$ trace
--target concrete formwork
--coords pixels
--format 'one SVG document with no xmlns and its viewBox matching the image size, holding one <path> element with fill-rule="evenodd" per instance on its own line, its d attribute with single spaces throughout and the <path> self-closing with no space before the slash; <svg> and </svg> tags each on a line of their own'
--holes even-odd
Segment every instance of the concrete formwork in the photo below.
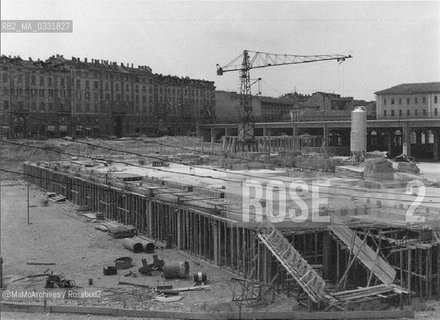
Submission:
<svg viewBox="0 0 440 320">
<path fill-rule="evenodd" d="M 26 163 L 24 167 L 24 176 L 30 182 L 46 190 L 63 195 L 75 204 L 87 207 L 89 211 L 103 212 L 106 219 L 115 220 L 121 223 L 134 226 L 140 234 L 156 239 L 171 241 L 174 247 L 233 271 L 249 279 L 254 279 L 270 285 L 277 291 L 289 296 L 296 295 L 299 300 L 301 290 L 292 278 L 257 237 L 256 229 L 239 223 L 222 215 L 215 204 L 202 206 L 195 201 L 188 203 L 180 201 L 178 192 L 174 191 L 168 194 L 165 189 L 144 181 L 142 186 L 117 182 L 102 181 L 92 175 L 78 172 L 62 172 L 49 166 Z M 366 243 L 391 264 L 397 272 L 395 282 L 415 295 L 430 298 L 435 295 L 440 298 L 440 249 L 439 242 L 424 236 L 423 230 L 413 230 L 403 227 L 392 227 L 385 225 L 356 223 L 350 226 L 358 236 L 366 237 Z M 369 286 L 377 282 L 373 275 L 356 262 L 350 269 L 348 267 L 353 256 L 349 249 L 336 238 L 324 227 L 284 229 L 284 235 L 309 263 L 315 267 L 330 284 L 338 284 L 344 276 L 346 270 L 349 269 L 342 289 L 360 286 Z"/>
</svg>

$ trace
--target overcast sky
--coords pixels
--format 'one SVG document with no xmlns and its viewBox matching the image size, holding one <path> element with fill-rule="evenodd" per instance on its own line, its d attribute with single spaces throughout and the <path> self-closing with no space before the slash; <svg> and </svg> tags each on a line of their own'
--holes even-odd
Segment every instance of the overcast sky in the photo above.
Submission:
<svg viewBox="0 0 440 320">
<path fill-rule="evenodd" d="M 239 85 L 238 72 L 225 73 L 222 77 L 216 76 L 216 64 L 225 65 L 238 56 L 243 50 L 304 55 L 327 54 L 352 54 L 354 58 L 346 61 L 341 65 L 334 61 L 251 70 L 251 78 L 263 77 L 263 95 L 278 96 L 284 93 L 295 91 L 308 94 L 318 91 L 334 92 L 360 99 L 374 100 L 374 92 L 402 83 L 440 81 L 440 2 L 366 2 L 226 1 L 133 1 L 27 0 L 1 0 L 1 19 L 73 19 L 73 34 L 35 33 L 31 34 L 1 33 L 1 54 L 45 59 L 56 53 L 62 54 L 66 57 L 84 57 L 151 66 L 155 73 L 170 74 L 214 81 L 218 90 L 238 91 Z"/>
</svg>

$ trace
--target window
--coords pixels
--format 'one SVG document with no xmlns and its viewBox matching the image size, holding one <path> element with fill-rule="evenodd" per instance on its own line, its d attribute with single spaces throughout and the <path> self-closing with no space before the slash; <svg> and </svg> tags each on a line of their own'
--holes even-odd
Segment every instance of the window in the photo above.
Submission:
<svg viewBox="0 0 440 320">
<path fill-rule="evenodd" d="M 44 97 L 45 95 L 44 89 L 40 89 L 39 91 L 39 95 L 40 97 Z"/>
<path fill-rule="evenodd" d="M 399 99 L 399 105 L 403 104 L 402 103 L 402 99 L 400 97 Z"/>
<path fill-rule="evenodd" d="M 143 103 L 146 103 L 147 100 L 145 95 L 144 94 L 142 99 Z"/>
<path fill-rule="evenodd" d="M 89 80 L 86 80 L 85 83 L 85 88 L 89 89 Z"/>
<path fill-rule="evenodd" d="M 95 81 L 94 84 L 94 88 L 97 89 L 99 88 L 99 84 L 98 81 Z"/>
<path fill-rule="evenodd" d="M 65 86 L 65 80 L 66 79 L 62 78 L 60 80 L 60 85 L 63 89 Z"/>
<path fill-rule="evenodd" d="M 394 105 L 394 99 L 391 99 L 391 104 Z"/>
<path fill-rule="evenodd" d="M 407 101 L 407 105 L 411 104 L 410 103 L 410 98 L 407 98 L 406 101 Z"/>
<path fill-rule="evenodd" d="M 399 116 L 402 116 L 402 110 L 399 110 Z"/>
<path fill-rule="evenodd" d="M 35 111 L 36 109 L 36 103 L 34 100 L 31 105 L 31 109 Z"/>
<path fill-rule="evenodd" d="M 414 111 L 414 115 L 417 116 L 418 114 L 418 110 L 416 108 Z"/>
<path fill-rule="evenodd" d="M 415 131 L 412 131 L 411 134 L 411 144 L 416 144 L 417 142 L 417 135 Z"/>
<path fill-rule="evenodd" d="M 40 111 L 45 111 L 45 106 L 44 102 L 40 102 Z"/>
<path fill-rule="evenodd" d="M 3 82 L 7 82 L 8 80 L 8 74 L 6 72 L 2 72 L 2 76 Z"/>
<path fill-rule="evenodd" d="M 48 95 L 51 99 L 52 98 L 54 94 L 54 90 L 53 89 L 49 89 L 48 91 Z"/>
<path fill-rule="evenodd" d="M 438 114 L 438 110 L 436 107 L 434 110 L 434 115 L 437 116 Z"/>
<path fill-rule="evenodd" d="M 423 97 L 422 99 L 423 103 L 426 103 L 426 97 Z"/>
<path fill-rule="evenodd" d="M 438 103 L 438 99 L 437 96 L 434 96 L 434 103 Z"/>
<path fill-rule="evenodd" d="M 8 100 L 4 100 L 3 107 L 4 110 L 8 110 L 9 108 L 9 101 Z"/>
<path fill-rule="evenodd" d="M 53 111 L 53 105 L 54 104 L 50 103 L 48 105 L 48 110 L 49 112 Z"/>
<path fill-rule="evenodd" d="M 37 76 L 33 75 L 31 77 L 31 85 L 35 85 L 36 83 L 36 77 Z"/>
<path fill-rule="evenodd" d="M 385 117 L 387 114 L 387 110 L 384 110 L 383 112 Z"/>
<path fill-rule="evenodd" d="M 126 84 L 126 89 L 128 92 L 129 88 L 129 84 Z"/>
<path fill-rule="evenodd" d="M 80 88 L 81 85 L 79 84 L 81 83 L 80 80 L 81 79 L 77 79 L 76 83 L 76 87 L 79 88 Z"/>
<path fill-rule="evenodd" d="M 40 84 L 40 86 L 44 86 L 44 77 L 42 76 L 40 76 L 39 86 Z"/>
<path fill-rule="evenodd" d="M 410 117 L 410 110 L 408 109 L 406 113 L 408 117 L 409 115 Z"/>
<path fill-rule="evenodd" d="M 85 100 L 88 100 L 86 101 L 90 100 L 90 94 L 91 93 L 87 92 L 85 94 Z"/>
<path fill-rule="evenodd" d="M 418 101 L 418 98 L 416 98 L 418 97 L 414 98 L 414 101 L 417 105 Z"/>
<path fill-rule="evenodd" d="M 425 116 L 427 113 L 426 109 L 423 110 L 423 115 Z"/>
<path fill-rule="evenodd" d="M 386 99 L 384 99 L 383 102 L 384 105 L 388 104 L 386 103 Z"/>
<path fill-rule="evenodd" d="M 48 85 L 51 86 L 52 86 L 52 77 L 49 77 L 48 80 Z"/>
</svg>

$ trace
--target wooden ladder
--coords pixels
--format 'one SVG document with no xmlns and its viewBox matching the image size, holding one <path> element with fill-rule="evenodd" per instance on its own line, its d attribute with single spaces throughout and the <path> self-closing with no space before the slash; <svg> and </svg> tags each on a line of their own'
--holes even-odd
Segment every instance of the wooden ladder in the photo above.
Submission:
<svg viewBox="0 0 440 320">
<path fill-rule="evenodd" d="M 272 253 L 281 264 L 307 294 L 313 302 L 317 303 L 322 300 L 328 299 L 329 297 L 324 291 L 325 282 L 317 272 L 308 263 L 301 255 L 288 241 L 283 234 L 273 227 L 269 229 L 270 233 L 265 233 L 259 232 L 258 237 L 262 242 Z"/>
</svg>

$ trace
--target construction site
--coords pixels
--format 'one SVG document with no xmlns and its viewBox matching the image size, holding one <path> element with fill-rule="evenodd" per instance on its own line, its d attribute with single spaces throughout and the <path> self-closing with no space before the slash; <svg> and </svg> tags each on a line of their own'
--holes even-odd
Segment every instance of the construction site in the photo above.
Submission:
<svg viewBox="0 0 440 320">
<path fill-rule="evenodd" d="M 10 291 L 3 291 L 2 309 L 30 312 L 90 314 L 108 316 L 193 319 L 360 319 L 415 318 L 415 310 L 432 311 L 433 320 L 440 314 L 434 301 L 440 299 L 440 169 L 439 163 L 418 163 L 404 154 L 390 160 L 383 151 L 366 152 L 367 124 L 365 107 L 359 107 L 351 112 L 350 156 L 338 156 L 328 147 L 326 135 L 296 135 L 286 136 L 256 135 L 250 102 L 250 69 L 281 65 L 331 60 L 341 63 L 352 56 L 292 56 L 245 52 L 225 67 L 217 66 L 217 75 L 230 71 L 239 71 L 241 82 L 241 120 L 233 134 L 225 134 L 219 141 L 212 132 L 210 137 L 121 138 L 112 140 L 67 138 L 44 141 L 20 140 L 2 140 L 2 213 L 2 259 L 2 286 Z M 44 295 L 28 297 L 15 292 L 37 292 L 44 289 Z"/>
<path fill-rule="evenodd" d="M 152 243 L 162 260 L 167 250 L 187 253 L 183 260 L 194 260 L 195 264 L 187 267 L 182 280 L 177 280 L 177 286 L 187 285 L 188 293 L 182 293 L 190 306 L 183 307 L 180 302 L 162 303 L 166 308 L 190 313 L 185 315 L 176 313 L 175 317 L 189 318 L 223 313 L 233 318 L 239 310 L 246 317 L 263 318 L 271 317 L 288 318 L 307 315 L 309 319 L 334 318 L 391 318 L 411 316 L 412 301 L 436 300 L 440 298 L 439 184 L 435 178 L 418 173 L 402 170 L 415 164 L 392 162 L 378 153 L 367 155 L 363 162 L 355 163 L 349 158 L 333 157 L 327 153 L 283 152 L 221 153 L 225 143 L 203 142 L 203 139 L 182 137 L 169 139 L 123 139 L 119 141 L 79 140 L 75 141 L 57 140 L 43 147 L 41 142 L 21 142 L 5 141 L 2 145 L 2 169 L 3 180 L 17 179 L 20 163 L 17 155 L 20 149 L 23 155 L 23 178 L 36 192 L 40 189 L 39 202 L 30 207 L 32 223 L 28 228 L 38 225 L 39 216 L 32 214 L 32 210 L 53 208 L 83 219 L 89 232 L 112 237 L 119 243 L 131 238 L 132 245 L 119 244 L 120 255 L 130 256 L 133 261 L 128 270 L 118 270 L 119 281 L 130 272 L 130 284 L 148 293 L 145 299 L 140 292 L 130 294 L 127 302 L 121 293 L 112 298 L 96 299 L 90 302 L 95 306 L 112 306 L 142 310 L 163 310 L 163 306 L 153 308 L 134 303 L 156 297 L 177 298 L 158 285 L 153 295 L 151 281 L 169 284 L 170 280 L 163 280 L 164 272 L 142 273 L 141 255 L 134 247 L 139 243 Z M 74 278 L 77 286 L 90 288 L 99 285 L 109 291 L 121 286 L 114 280 L 101 283 L 110 265 L 95 263 Z M 200 263 L 219 267 L 230 275 L 224 282 L 227 288 L 219 289 L 215 276 L 219 271 L 200 268 Z M 13 270 L 27 270 L 16 266 L 3 254 L 3 280 Z M 208 300 L 201 308 L 192 306 L 193 298 L 202 295 Z M 200 273 L 204 280 L 193 287 L 192 272 Z M 44 285 L 39 277 L 40 282 L 25 281 L 25 288 Z M 18 286 L 23 282 L 13 278 L 6 288 Z M 13 162 L 5 161 L 7 153 L 15 155 Z M 223 290 L 221 299 L 215 290 Z M 32 158 L 41 160 L 31 162 L 24 161 Z M 173 263 L 171 256 L 164 264 Z M 151 253 L 144 256 L 151 262 Z M 325 168 L 317 171 L 310 166 Z M 45 308 L 52 304 L 44 300 Z M 2 193 L 2 207 L 6 197 Z M 24 213 L 20 213 L 25 226 Z M 2 186 L 3 191 L 12 187 Z"/>
</svg>

